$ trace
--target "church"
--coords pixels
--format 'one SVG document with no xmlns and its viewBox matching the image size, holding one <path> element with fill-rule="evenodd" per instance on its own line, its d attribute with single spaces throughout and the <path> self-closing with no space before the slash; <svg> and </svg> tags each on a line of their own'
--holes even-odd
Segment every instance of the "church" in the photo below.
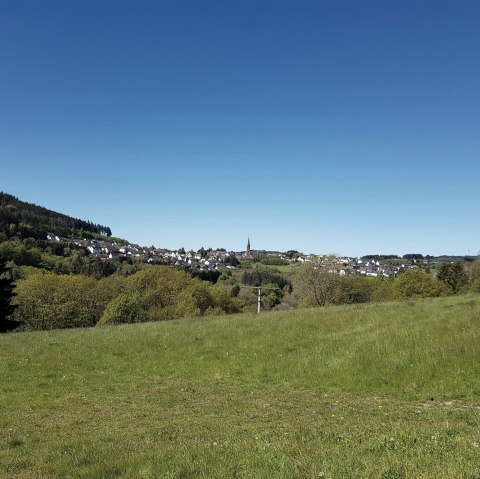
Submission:
<svg viewBox="0 0 480 479">
<path fill-rule="evenodd" d="M 251 258 L 252 257 L 251 250 L 250 239 L 248 238 L 246 249 L 245 255 L 243 255 L 247 258 Z"/>
</svg>

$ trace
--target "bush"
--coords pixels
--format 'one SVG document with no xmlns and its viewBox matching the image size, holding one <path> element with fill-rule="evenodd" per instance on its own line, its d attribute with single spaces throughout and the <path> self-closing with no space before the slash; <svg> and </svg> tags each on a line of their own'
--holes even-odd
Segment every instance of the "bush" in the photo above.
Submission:
<svg viewBox="0 0 480 479">
<path fill-rule="evenodd" d="M 386 302 L 395 300 L 397 298 L 394 287 L 395 282 L 394 278 L 390 277 L 379 276 L 372 280 L 374 284 L 374 290 L 372 294 L 372 301 L 377 302 Z"/>
<path fill-rule="evenodd" d="M 468 288 L 468 290 L 469 292 L 480 293 L 480 278 L 478 278 L 471 282 Z"/>
<path fill-rule="evenodd" d="M 435 297 L 445 296 L 451 293 L 450 289 L 445 284 L 430 277 L 421 269 L 416 268 L 407 271 L 396 278 L 394 285 L 395 296 L 399 299 Z"/>
<path fill-rule="evenodd" d="M 99 280 L 81 275 L 64 276 L 47 273 L 30 274 L 17 282 L 17 294 L 15 301 L 18 307 L 13 318 L 24 323 L 24 329 L 35 330 L 92 326 L 97 325 L 127 323 L 175 319 L 187 316 L 198 316 L 235 313 L 240 311 L 242 302 L 225 291 L 206 282 L 193 278 L 187 273 L 168 267 L 154 266 L 138 272 L 128 277 L 113 275 Z"/>
<path fill-rule="evenodd" d="M 237 298 L 233 298 L 226 292 L 219 289 L 207 282 L 193 278 L 185 272 L 165 266 L 156 266 L 136 273 L 127 279 L 124 299 L 114 302 L 115 307 L 109 314 L 115 317 L 115 322 L 122 322 L 121 314 L 125 315 L 126 320 L 132 319 L 135 312 L 140 315 L 137 321 L 152 321 L 169 320 L 184 317 L 194 317 L 206 315 L 232 313 L 240 311 L 240 302 Z M 127 302 L 127 295 L 139 295 L 142 303 L 138 300 Z M 129 310 L 121 313 L 123 307 Z"/>
<path fill-rule="evenodd" d="M 94 278 L 77 275 L 73 276 L 59 276 L 47 273 L 31 275 L 22 280 L 18 281 L 16 291 L 17 295 L 16 300 L 18 307 L 14 318 L 24 323 L 24 329 L 37 330 L 93 326 L 97 323 L 105 307 L 105 299 L 101 297 L 97 288 L 97 282 Z"/>
<path fill-rule="evenodd" d="M 363 276 L 351 275 L 353 276 L 339 276 L 339 284 L 341 291 L 339 298 L 339 302 L 343 304 L 353 304 L 369 302 L 371 301 L 375 287 L 374 280 Z"/>
<path fill-rule="evenodd" d="M 97 324 L 99 326 L 111 324 L 132 323 L 145 321 L 147 318 L 145 307 L 142 297 L 138 291 L 133 293 L 123 293 L 111 300 L 106 307 L 100 319 Z"/>
</svg>

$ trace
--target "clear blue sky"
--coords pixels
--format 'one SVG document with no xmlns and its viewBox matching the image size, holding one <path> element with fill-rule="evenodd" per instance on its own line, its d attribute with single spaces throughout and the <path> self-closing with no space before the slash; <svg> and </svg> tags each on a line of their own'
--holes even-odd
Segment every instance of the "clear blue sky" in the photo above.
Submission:
<svg viewBox="0 0 480 479">
<path fill-rule="evenodd" d="M 243 250 L 249 235 L 253 248 L 356 255 L 372 253 L 477 254 L 480 247 L 480 1 L 398 0 L 304 1 L 64 1 L 1 1 L 0 14 L 0 190 L 54 210 L 110 226 L 114 234 L 144 245 L 174 248 L 222 247 Z"/>
</svg>

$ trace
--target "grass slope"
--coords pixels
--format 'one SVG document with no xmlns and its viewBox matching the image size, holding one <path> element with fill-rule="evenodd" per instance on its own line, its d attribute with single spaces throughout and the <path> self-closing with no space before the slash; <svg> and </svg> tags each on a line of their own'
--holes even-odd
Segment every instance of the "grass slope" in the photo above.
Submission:
<svg viewBox="0 0 480 479">
<path fill-rule="evenodd" d="M 480 298 L 476 295 L 405 303 L 329 308 L 125 326 L 100 329 L 70 330 L 2 335 L 0 344 L 0 478 L 234 478 L 462 478 L 480 478 L 480 355 Z"/>
</svg>

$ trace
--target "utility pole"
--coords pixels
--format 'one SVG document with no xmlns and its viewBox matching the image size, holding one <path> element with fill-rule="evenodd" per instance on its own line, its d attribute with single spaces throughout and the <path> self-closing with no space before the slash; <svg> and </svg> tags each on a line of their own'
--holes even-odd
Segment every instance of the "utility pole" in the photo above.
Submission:
<svg viewBox="0 0 480 479">
<path fill-rule="evenodd" d="M 258 296 L 257 309 L 257 313 L 258 315 L 261 311 L 262 292 L 262 287 L 258 286 L 256 286 L 242 285 L 241 287 L 245 288 L 258 289 Z M 277 287 L 273 287 L 265 286 L 263 289 L 272 290 L 279 290 L 281 289 Z"/>
</svg>

